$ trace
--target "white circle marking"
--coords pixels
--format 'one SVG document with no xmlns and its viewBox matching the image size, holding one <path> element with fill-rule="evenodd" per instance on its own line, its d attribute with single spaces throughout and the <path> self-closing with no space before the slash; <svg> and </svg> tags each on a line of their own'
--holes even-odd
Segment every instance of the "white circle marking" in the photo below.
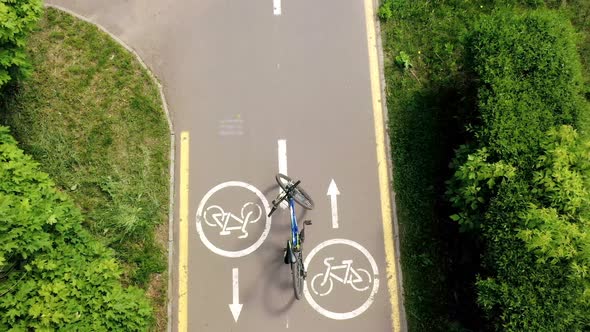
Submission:
<svg viewBox="0 0 590 332">
<path fill-rule="evenodd" d="M 369 308 L 373 301 L 379 287 L 378 270 L 377 264 L 371 254 L 362 246 L 358 243 L 347 239 L 331 239 L 321 243 L 309 252 L 305 260 L 304 265 L 306 270 L 313 257 L 322 249 L 328 246 L 336 244 L 343 244 L 351 246 L 360 251 L 369 261 L 373 270 L 374 278 L 373 288 L 367 300 L 358 308 L 352 311 L 344 313 L 340 313 L 329 311 L 322 307 L 314 300 L 307 287 L 307 280 L 304 284 L 304 293 L 305 297 L 314 310 L 327 317 L 332 319 L 339 320 L 351 319 L 361 314 Z"/>
<path fill-rule="evenodd" d="M 264 241 L 269 234 L 271 223 L 271 217 L 267 217 L 270 210 L 270 206 L 264 195 L 255 187 L 247 183 L 239 181 L 229 181 L 217 185 L 208 191 L 200 202 L 196 215 L 196 226 L 201 240 L 206 247 L 216 254 L 227 257 L 234 258 L 246 256 L 256 250 Z M 220 249 L 208 240 L 203 230 L 202 223 L 203 210 L 206 203 L 213 194 L 222 189 L 228 187 L 239 187 L 244 188 L 256 194 L 263 204 L 265 209 L 266 222 L 264 230 L 259 239 L 249 247 L 238 251 L 231 251 Z"/>
</svg>

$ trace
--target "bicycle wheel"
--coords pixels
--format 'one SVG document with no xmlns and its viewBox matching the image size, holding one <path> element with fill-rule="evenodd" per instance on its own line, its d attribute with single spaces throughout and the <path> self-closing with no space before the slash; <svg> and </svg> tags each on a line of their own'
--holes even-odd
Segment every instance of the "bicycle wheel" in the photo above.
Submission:
<svg viewBox="0 0 590 332">
<path fill-rule="evenodd" d="M 353 282 L 352 278 L 349 282 L 350 286 L 357 291 L 361 292 L 367 290 L 371 284 L 371 276 L 367 270 L 363 269 L 356 269 L 356 273 L 361 277 L 361 285 L 365 287 L 357 287 L 355 284 L 358 282 Z M 363 278 L 362 274 L 361 273 L 365 275 L 366 277 L 367 278 Z"/>
<path fill-rule="evenodd" d="M 216 227 L 218 226 L 222 228 L 223 228 L 223 224 L 217 224 L 218 221 L 214 216 L 212 221 L 209 220 L 210 216 L 215 215 L 221 215 L 222 220 L 223 218 L 224 212 L 222 208 L 216 205 L 212 205 L 207 208 L 203 214 L 203 218 L 206 224 L 212 227 Z"/>
<path fill-rule="evenodd" d="M 301 252 L 298 252 L 296 256 L 296 261 L 291 263 L 292 276 L 293 282 L 294 293 L 296 300 L 300 300 L 302 294 L 305 275 L 304 267 Z"/>
<path fill-rule="evenodd" d="M 333 285 L 333 280 L 330 278 L 328 278 L 325 284 L 321 284 L 324 277 L 324 273 L 320 273 L 312 278 L 311 281 L 311 287 L 313 292 L 321 297 L 326 295 L 330 293 L 332 291 Z"/>
<path fill-rule="evenodd" d="M 299 185 L 290 191 L 291 195 L 298 204 L 304 208 L 310 210 L 314 208 L 314 203 L 309 194 Z M 276 176 L 276 180 L 279 185 L 283 190 L 287 192 L 295 183 L 291 178 L 283 174 L 279 173 Z"/>
</svg>

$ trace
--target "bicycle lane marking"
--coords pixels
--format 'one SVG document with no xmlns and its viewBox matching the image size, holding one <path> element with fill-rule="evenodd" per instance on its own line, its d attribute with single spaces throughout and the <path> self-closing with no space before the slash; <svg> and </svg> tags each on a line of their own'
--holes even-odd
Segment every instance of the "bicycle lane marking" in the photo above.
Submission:
<svg viewBox="0 0 590 332">
<path fill-rule="evenodd" d="M 243 257 L 255 251 L 264 241 L 270 232 L 271 222 L 271 217 L 267 217 L 270 210 L 270 206 L 265 196 L 255 187 L 247 183 L 239 181 L 229 181 L 217 185 L 207 192 L 199 204 L 196 215 L 196 225 L 197 231 L 202 242 L 209 250 L 219 255 L 232 258 Z M 205 206 L 210 198 L 217 192 L 227 187 L 240 187 L 249 190 L 257 196 L 263 204 L 265 212 L 264 214 L 266 219 L 265 228 L 257 241 L 247 248 L 236 251 L 225 250 L 217 247 L 209 240 L 205 234 L 202 224 L 204 220 Z"/>
<path fill-rule="evenodd" d="M 178 287 L 178 332 L 187 332 L 188 314 L 187 301 L 188 293 L 187 289 L 188 283 L 188 226 L 189 184 L 189 149 L 190 137 L 188 132 L 181 132 L 180 151 L 180 167 L 179 192 L 180 196 L 179 203 L 179 249 L 178 276 L 179 280 Z"/>
<path fill-rule="evenodd" d="M 241 230 L 243 234 L 237 237 L 240 239 L 247 238 L 249 233 L 246 230 L 247 225 L 257 223 L 262 216 L 262 208 L 257 204 L 253 202 L 247 202 L 242 207 L 240 216 L 237 216 L 230 212 L 226 213 L 223 208 L 217 205 L 210 205 L 203 213 L 203 218 L 206 224 L 213 227 L 219 226 L 223 229 L 219 234 L 224 236 L 226 235 L 230 235 L 232 230 Z M 258 216 L 252 220 L 250 217 L 254 211 L 245 214 L 246 208 L 249 206 L 255 206 L 258 210 Z M 230 221 L 236 221 L 242 224 L 242 226 L 228 226 Z M 213 218 L 213 223 L 209 222 L 208 214 Z M 210 213 L 210 210 L 216 210 L 218 213 Z"/>
<path fill-rule="evenodd" d="M 305 260 L 304 265 L 306 270 L 316 254 L 326 247 L 337 244 L 342 244 L 350 246 L 361 252 L 368 260 L 371 266 L 373 274 L 373 287 L 370 294 L 365 302 L 355 310 L 349 312 L 341 313 L 333 312 L 326 309 L 319 305 L 312 296 L 306 282 L 303 289 L 304 295 L 311 307 L 319 313 L 329 318 L 336 320 L 344 320 L 353 318 L 365 312 L 372 304 L 379 288 L 378 267 L 374 259 L 367 249 L 358 243 L 347 239 L 331 239 L 321 243 L 309 252 Z"/>
<path fill-rule="evenodd" d="M 380 195 L 385 254 L 386 256 L 386 266 L 387 284 L 390 298 L 392 326 L 393 331 L 401 331 L 400 312 L 401 306 L 398 287 L 398 279 L 395 252 L 393 244 L 394 240 L 394 236 L 392 224 L 392 215 L 389 186 L 388 165 L 388 160 L 386 156 L 385 135 L 382 103 L 382 97 L 379 67 L 377 53 L 377 49 L 376 26 L 374 18 L 375 13 L 373 0 L 364 0 L 365 18 L 366 25 L 370 80 L 376 143 L 377 161 Z"/>
</svg>

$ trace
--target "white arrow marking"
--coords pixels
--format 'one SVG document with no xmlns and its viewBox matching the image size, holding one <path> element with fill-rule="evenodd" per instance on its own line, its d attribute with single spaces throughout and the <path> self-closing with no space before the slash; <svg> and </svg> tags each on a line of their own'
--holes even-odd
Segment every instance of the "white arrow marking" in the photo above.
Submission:
<svg viewBox="0 0 590 332">
<path fill-rule="evenodd" d="M 228 305 L 235 321 L 236 322 L 237 322 L 243 306 L 243 304 L 239 304 L 239 287 L 238 268 L 234 268 L 232 269 L 233 279 L 233 303 Z"/>
<path fill-rule="evenodd" d="M 277 16 L 280 15 L 281 15 L 281 0 L 273 0 L 273 14 Z"/>
<path fill-rule="evenodd" d="M 281 139 L 279 140 L 278 141 L 278 153 L 279 173 L 286 175 L 287 175 L 287 148 L 286 141 L 285 139 Z M 288 205 L 287 201 L 283 201 L 280 206 L 284 209 L 285 209 L 289 206 Z M 280 193 L 284 190 L 280 189 Z"/>
<path fill-rule="evenodd" d="M 332 217 L 332 226 L 333 228 L 337 228 L 339 227 L 338 222 L 338 214 L 337 197 L 340 193 L 334 180 L 332 179 L 328 189 L 327 195 L 330 196 L 331 201 Z"/>
</svg>

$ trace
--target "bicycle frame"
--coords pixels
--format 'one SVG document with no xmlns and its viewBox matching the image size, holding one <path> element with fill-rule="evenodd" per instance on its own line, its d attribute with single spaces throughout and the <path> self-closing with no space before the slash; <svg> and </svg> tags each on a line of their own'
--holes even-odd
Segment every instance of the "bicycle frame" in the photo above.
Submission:
<svg viewBox="0 0 590 332">
<path fill-rule="evenodd" d="M 349 282 L 353 282 L 362 281 L 362 277 L 352 268 L 352 260 L 346 260 L 342 261 L 343 265 L 333 265 L 327 262 L 333 261 L 333 259 L 328 258 L 324 260 L 324 264 L 327 267 L 322 285 L 326 283 L 327 279 L 331 277 L 344 284 Z M 333 271 L 338 271 L 340 270 L 345 270 L 344 275 L 342 278 Z"/>
<path fill-rule="evenodd" d="M 275 211 L 280 203 L 286 200 L 289 206 L 291 223 L 291 238 L 287 242 L 285 261 L 286 264 L 296 262 L 297 258 L 295 253 L 299 251 L 299 258 L 301 255 L 300 250 L 303 234 L 300 234 L 295 211 L 295 198 L 291 196 L 291 192 L 301 181 L 296 181 L 295 183 L 287 187 L 286 191 L 282 190 L 275 200 L 272 201 L 273 205 L 272 209 L 268 214 L 269 218 Z M 311 221 L 304 221 L 303 231 L 306 225 L 311 225 Z"/>
<path fill-rule="evenodd" d="M 299 239 L 298 235 L 299 233 L 297 221 L 295 211 L 295 202 L 293 198 L 289 196 L 289 205 L 291 218 L 291 244 L 292 248 L 298 248 L 299 244 Z"/>
</svg>

